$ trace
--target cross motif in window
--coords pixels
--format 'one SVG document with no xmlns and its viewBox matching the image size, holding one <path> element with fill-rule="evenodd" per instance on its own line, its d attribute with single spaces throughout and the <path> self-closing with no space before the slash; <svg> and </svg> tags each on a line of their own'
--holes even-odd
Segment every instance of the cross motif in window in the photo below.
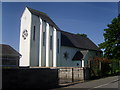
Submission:
<svg viewBox="0 0 120 90">
<path fill-rule="evenodd" d="M 24 39 L 25 40 L 26 39 L 28 35 L 28 31 L 26 30 L 24 30 L 22 36 Z"/>
</svg>

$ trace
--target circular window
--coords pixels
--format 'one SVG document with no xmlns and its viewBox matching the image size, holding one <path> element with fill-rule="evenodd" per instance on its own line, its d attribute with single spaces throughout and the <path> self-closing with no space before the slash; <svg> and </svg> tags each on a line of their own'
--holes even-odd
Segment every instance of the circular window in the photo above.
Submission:
<svg viewBox="0 0 120 90">
<path fill-rule="evenodd" d="M 26 39 L 28 35 L 28 31 L 26 30 L 24 30 L 22 34 L 23 39 L 25 40 Z"/>
</svg>

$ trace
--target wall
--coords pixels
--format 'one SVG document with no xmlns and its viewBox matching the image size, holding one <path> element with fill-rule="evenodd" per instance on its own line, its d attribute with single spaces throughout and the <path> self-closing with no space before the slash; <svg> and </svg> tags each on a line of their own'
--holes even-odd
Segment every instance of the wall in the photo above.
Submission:
<svg viewBox="0 0 120 90">
<path fill-rule="evenodd" d="M 59 83 L 66 83 L 79 81 L 88 80 L 90 79 L 90 69 L 89 68 L 85 68 L 71 67 L 60 67 L 62 68 L 58 67 L 59 71 Z"/>
<path fill-rule="evenodd" d="M 81 49 L 69 47 L 61 46 L 61 53 L 60 57 L 61 55 L 60 60 L 60 66 L 67 67 L 78 67 L 77 64 L 78 62 L 79 66 L 80 68 L 81 66 L 81 61 L 80 60 L 76 61 L 72 61 L 72 59 L 77 51 Z M 68 54 L 68 58 L 66 60 L 64 57 L 64 53 L 67 52 Z"/>
<path fill-rule="evenodd" d="M 50 50 L 49 50 L 49 65 L 51 67 L 53 66 L 53 27 L 51 26 L 49 27 L 49 30 L 50 30 L 49 40 L 50 40 L 49 47 L 52 46 L 52 47 L 50 48 Z M 52 40 L 51 40 L 51 37 L 52 37 Z M 52 44 L 51 43 L 52 43 Z M 51 45 L 50 44 L 51 44 Z"/>
<path fill-rule="evenodd" d="M 32 15 L 31 34 L 31 39 L 30 43 L 31 41 L 30 48 L 31 46 L 30 51 L 30 59 L 31 65 L 29 66 L 31 66 L 35 67 L 33 66 L 48 67 L 53 67 L 53 57 L 56 55 L 58 60 L 60 57 L 59 55 L 57 56 L 57 53 L 54 53 L 53 55 L 54 50 L 53 49 L 54 48 L 53 44 L 55 45 L 56 44 L 57 46 L 57 40 L 55 44 L 54 43 L 53 41 L 54 37 L 53 33 L 54 31 L 54 27 L 50 25 L 50 24 L 43 20 L 39 17 L 35 15 Z M 60 32 L 56 32 L 57 36 L 54 38 L 59 38 L 59 49 L 60 47 Z M 35 34 L 35 40 L 33 40 L 34 30 L 34 26 L 36 27 Z M 52 50 L 51 48 L 50 50 L 50 45 L 51 41 L 50 38 L 52 35 Z M 43 43 L 43 38 L 44 40 L 44 46 Z M 42 37 L 44 36 L 44 38 Z M 43 34 L 44 32 L 44 35 Z"/>
<path fill-rule="evenodd" d="M 62 66 L 60 65 L 61 59 L 60 58 L 61 56 L 60 55 L 61 55 L 61 32 L 60 31 L 57 31 L 57 43 L 56 43 L 57 47 L 56 47 L 57 52 L 56 52 L 57 54 L 56 55 L 57 55 L 57 67 Z M 60 42 L 58 43 L 58 42 Z M 59 44 L 59 45 L 58 45 Z M 59 49 L 59 50 L 58 50 Z"/>
<path fill-rule="evenodd" d="M 21 18 L 20 34 L 20 40 L 19 51 L 22 56 L 20 59 L 20 66 L 29 66 L 30 64 L 30 60 L 29 62 L 30 58 L 30 43 L 31 29 L 31 18 L 32 18 L 31 14 L 27 8 L 26 8 Z M 23 31 L 26 29 L 28 31 L 28 35 L 26 39 L 24 40 L 22 36 L 23 35 Z"/>
<path fill-rule="evenodd" d="M 81 67 L 82 65 L 82 61 L 81 60 L 73 61 L 72 60 L 72 59 L 77 51 L 84 51 L 84 49 L 80 49 L 71 47 L 61 46 L 61 50 L 60 59 L 60 66 L 64 67 Z M 91 58 L 99 56 L 100 57 L 101 56 L 100 52 L 91 50 L 86 50 L 87 54 L 83 57 L 84 63 L 84 67 L 87 67 L 89 63 L 89 61 L 87 61 Z M 68 58 L 66 58 L 68 59 L 64 58 L 64 53 L 67 52 L 68 54 Z M 79 65 L 77 66 L 77 62 Z"/>
<path fill-rule="evenodd" d="M 85 60 L 84 64 L 85 62 L 85 67 L 89 66 L 90 64 L 89 60 L 94 57 L 101 57 L 101 53 L 96 51 L 89 50 L 89 51 L 84 59 Z"/>
<path fill-rule="evenodd" d="M 46 32 L 46 28 L 46 24 L 43 20 L 42 22 L 42 26 L 41 33 L 41 66 L 44 67 L 46 66 L 46 55 L 45 57 L 46 53 L 46 46 L 44 45 L 43 47 L 43 32 L 45 32 Z M 46 35 L 46 33 L 45 33 L 45 37 Z M 45 41 L 46 43 L 46 40 Z"/>
<path fill-rule="evenodd" d="M 27 88 L 25 89 L 30 88 L 28 89 L 35 88 L 54 88 L 58 86 L 58 71 L 57 69 L 41 68 L 21 68 L 17 69 L 15 68 L 13 69 L 3 69 L 2 72 L 2 89 L 9 89 L 7 88 L 17 89 L 15 90 L 22 88 Z"/>
<path fill-rule="evenodd" d="M 39 48 L 40 34 L 40 24 L 41 24 L 38 16 L 34 15 L 32 15 L 32 20 L 31 27 L 31 31 L 30 44 L 30 66 L 39 66 Z M 35 28 L 35 32 L 34 30 Z"/>
</svg>

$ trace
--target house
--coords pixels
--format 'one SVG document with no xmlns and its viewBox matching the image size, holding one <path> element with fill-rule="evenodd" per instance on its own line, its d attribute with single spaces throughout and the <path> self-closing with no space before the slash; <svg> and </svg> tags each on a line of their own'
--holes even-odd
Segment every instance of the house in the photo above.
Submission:
<svg viewBox="0 0 120 90">
<path fill-rule="evenodd" d="M 20 37 L 20 54 L 22 54 L 22 56 L 20 59 L 20 66 L 41 67 L 84 67 L 88 65 L 89 64 L 88 60 L 90 59 L 88 58 L 93 58 L 97 56 L 101 56 L 102 52 L 89 38 L 80 36 L 78 35 L 63 31 L 54 23 L 48 15 L 42 12 L 35 10 L 31 8 L 26 7 L 23 13 L 21 18 Z"/>
<path fill-rule="evenodd" d="M 0 45 L 0 52 L 1 50 L 0 55 L 0 59 L 2 62 L 2 66 L 5 67 L 19 67 L 19 60 L 21 56 L 19 53 L 20 52 L 18 52 L 10 46 L 9 45 L 1 44 Z"/>
</svg>

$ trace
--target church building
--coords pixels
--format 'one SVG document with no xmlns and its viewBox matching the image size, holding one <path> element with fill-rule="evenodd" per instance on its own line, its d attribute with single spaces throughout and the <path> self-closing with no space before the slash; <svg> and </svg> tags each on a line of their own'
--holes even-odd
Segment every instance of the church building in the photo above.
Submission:
<svg viewBox="0 0 120 90">
<path fill-rule="evenodd" d="M 20 36 L 20 47 L 19 51 L 21 55 L 22 55 L 20 59 L 19 66 L 30 67 L 87 67 L 85 66 L 89 65 L 89 59 L 91 58 L 98 57 L 102 55 L 102 52 L 89 38 L 80 36 L 80 35 L 75 34 L 64 31 L 61 30 L 52 20 L 48 15 L 42 12 L 35 10 L 31 8 L 26 7 L 21 17 Z"/>
</svg>

